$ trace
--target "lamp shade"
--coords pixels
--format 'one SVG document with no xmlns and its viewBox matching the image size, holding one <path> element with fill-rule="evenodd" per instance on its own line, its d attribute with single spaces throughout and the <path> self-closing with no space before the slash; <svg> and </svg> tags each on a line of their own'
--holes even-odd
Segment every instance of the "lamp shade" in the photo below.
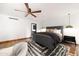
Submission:
<svg viewBox="0 0 79 59">
<path fill-rule="evenodd" d="M 73 28 L 72 24 L 71 26 L 70 23 L 70 17 L 71 13 L 68 13 L 69 19 L 69 25 L 66 26 L 66 28 Z"/>
<path fill-rule="evenodd" d="M 67 25 L 66 28 L 73 28 L 73 26 L 71 25 Z"/>
</svg>

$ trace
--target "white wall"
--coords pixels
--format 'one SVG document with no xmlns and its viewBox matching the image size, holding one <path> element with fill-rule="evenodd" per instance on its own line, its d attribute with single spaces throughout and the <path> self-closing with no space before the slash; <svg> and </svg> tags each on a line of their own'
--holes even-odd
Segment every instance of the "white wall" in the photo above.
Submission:
<svg viewBox="0 0 79 59">
<path fill-rule="evenodd" d="M 12 17 L 14 16 L 10 16 L 1 14 L 0 17 L 0 40 L 4 41 L 2 40 L 8 40 L 12 39 L 19 38 L 29 37 L 31 33 L 31 23 L 36 21 L 33 21 L 26 19 L 27 20 L 23 19 L 16 17 L 13 18 L 18 18 L 18 20 L 9 19 L 8 17 Z"/>
<path fill-rule="evenodd" d="M 42 16 L 41 16 L 42 18 L 40 18 L 41 21 L 40 22 L 42 24 L 42 27 L 46 27 L 46 26 L 63 25 L 65 26 L 68 25 L 68 15 L 67 15 L 70 11 L 71 15 L 70 18 L 71 18 L 71 25 L 73 25 L 74 27 L 79 27 L 79 7 L 78 6 L 79 6 L 79 3 L 51 3 L 49 4 L 47 3 L 47 4 L 42 4 L 41 8 L 43 11 L 42 11 Z M 41 20 L 42 19 L 42 20 Z"/>
<path fill-rule="evenodd" d="M 24 16 L 27 14 L 27 8 L 25 7 L 24 3 L 0 3 L 0 13 L 2 15 L 3 13 L 4 15 L 8 15 L 13 17 L 18 17 L 19 19 L 22 19 L 18 21 L 12 21 L 12 22 L 16 22 L 16 25 L 13 24 L 12 26 L 15 28 L 15 26 L 19 26 L 20 28 L 23 27 L 23 30 L 21 32 L 26 33 L 24 34 L 24 37 L 25 35 L 28 37 L 30 36 L 30 33 L 31 33 L 31 23 L 39 23 L 37 24 L 38 25 L 38 30 L 40 28 L 41 24 L 40 24 L 40 19 L 41 17 L 40 17 L 41 15 L 40 15 L 41 13 L 38 14 L 34 14 L 37 15 L 37 18 L 35 18 L 33 16 L 29 15 L 27 17 Z M 39 9 L 42 9 L 39 7 L 40 6 L 40 4 L 33 4 L 33 5 L 29 4 L 30 7 L 32 8 L 32 10 L 39 10 Z M 25 12 L 19 12 L 19 11 L 15 11 L 16 8 L 17 10 L 25 11 Z M 3 16 L 3 18 L 7 19 L 7 16 L 6 16 L 5 17 Z M 17 34 L 17 29 L 15 29 Z M 8 25 L 4 27 L 7 27 Z M 11 22 L 9 22 L 10 24 Z M 21 24 L 23 24 L 22 26 Z M 18 27 L 16 27 L 16 28 L 18 28 Z M 8 35 L 6 37 L 8 37 Z M 2 36 L 3 38 L 4 36 Z M 21 25 L 21 27 L 20 26 Z M 9 20 L 9 19 L 8 19 Z M 5 20 L 4 20 L 5 21 Z M 4 28 L 5 29 L 5 28 Z M 11 29 L 12 30 L 12 29 Z M 14 31 L 14 30 L 13 30 Z M 19 31 L 20 32 L 20 31 Z M 9 34 L 10 35 L 10 34 Z M 27 34 L 27 35 L 26 34 Z"/>
</svg>

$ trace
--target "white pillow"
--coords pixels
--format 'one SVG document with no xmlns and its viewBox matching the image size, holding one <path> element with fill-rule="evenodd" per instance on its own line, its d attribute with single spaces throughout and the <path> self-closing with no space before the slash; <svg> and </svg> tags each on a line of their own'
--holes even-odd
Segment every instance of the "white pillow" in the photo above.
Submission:
<svg viewBox="0 0 79 59">
<path fill-rule="evenodd" d="M 42 29 L 41 29 L 36 32 L 46 32 L 46 28 Z"/>
<path fill-rule="evenodd" d="M 61 30 L 55 29 L 52 31 L 57 34 L 60 38 L 60 41 L 62 41 L 62 35 Z"/>
</svg>

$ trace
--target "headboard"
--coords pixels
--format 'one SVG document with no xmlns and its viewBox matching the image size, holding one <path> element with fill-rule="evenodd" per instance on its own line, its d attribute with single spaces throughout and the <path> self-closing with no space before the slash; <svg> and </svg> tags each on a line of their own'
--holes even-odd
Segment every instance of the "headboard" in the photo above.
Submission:
<svg viewBox="0 0 79 59">
<path fill-rule="evenodd" d="M 63 37 L 64 37 L 63 34 L 63 26 L 48 26 L 46 27 L 46 31 L 49 30 L 49 31 L 53 29 L 56 29 L 61 30 L 62 36 Z"/>
</svg>

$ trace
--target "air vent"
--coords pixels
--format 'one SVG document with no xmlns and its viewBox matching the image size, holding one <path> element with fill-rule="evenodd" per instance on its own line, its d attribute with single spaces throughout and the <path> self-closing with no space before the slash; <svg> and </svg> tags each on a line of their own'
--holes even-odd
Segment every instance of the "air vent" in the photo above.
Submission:
<svg viewBox="0 0 79 59">
<path fill-rule="evenodd" d="M 9 17 L 8 16 L 9 19 L 18 20 L 17 18 Z"/>
</svg>

